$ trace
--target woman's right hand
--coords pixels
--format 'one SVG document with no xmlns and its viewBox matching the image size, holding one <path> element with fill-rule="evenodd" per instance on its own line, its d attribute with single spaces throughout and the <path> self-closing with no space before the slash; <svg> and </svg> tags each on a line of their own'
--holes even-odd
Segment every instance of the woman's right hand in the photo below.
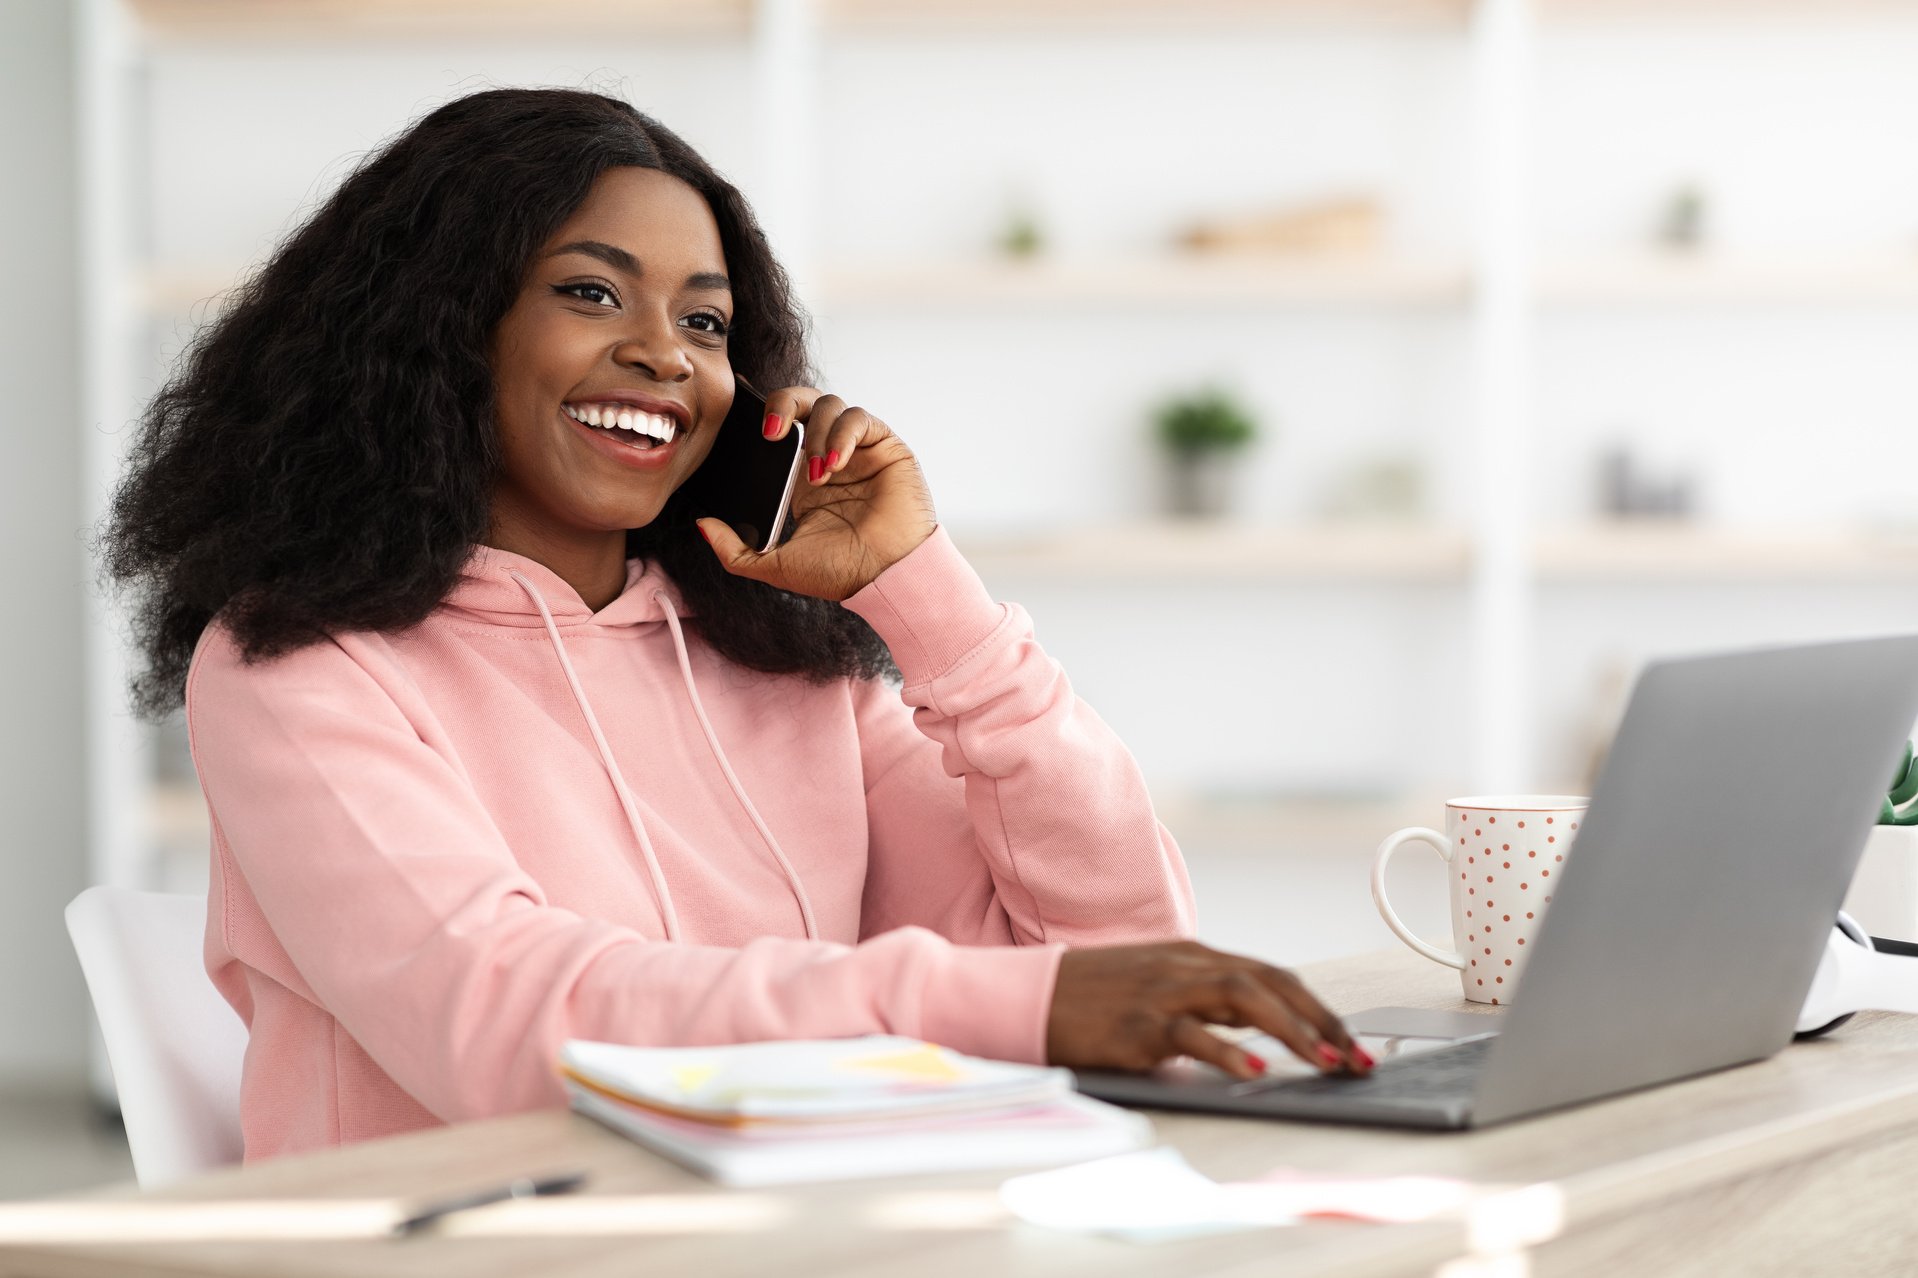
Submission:
<svg viewBox="0 0 1918 1278">
<path fill-rule="evenodd" d="M 1340 1021 L 1288 971 L 1248 958 L 1222 953 L 1193 941 L 1070 949 L 1061 958 L 1047 1029 L 1048 1062 L 1069 1067 L 1147 1070 L 1168 1057 L 1190 1056 L 1245 1079 L 1264 1073 L 1249 1054 L 1206 1029 L 1206 1024 L 1255 1027 L 1285 1044 L 1302 1059 L 1325 1072 L 1369 1070 L 1374 1062 L 1353 1040 Z"/>
</svg>

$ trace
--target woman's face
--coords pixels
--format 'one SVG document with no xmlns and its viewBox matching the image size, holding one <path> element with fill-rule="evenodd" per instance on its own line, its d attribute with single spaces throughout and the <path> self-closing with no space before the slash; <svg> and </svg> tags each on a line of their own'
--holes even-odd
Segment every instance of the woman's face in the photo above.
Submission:
<svg viewBox="0 0 1918 1278">
<path fill-rule="evenodd" d="M 734 317 L 718 226 L 702 196 L 680 179 L 646 168 L 618 167 L 602 172 L 579 209 L 534 256 L 517 300 L 495 330 L 491 349 L 503 466 L 492 507 L 492 526 L 551 544 L 648 525 L 672 493 L 702 463 L 733 400 L 734 384 L 725 335 Z M 639 438 L 653 413 L 673 420 L 673 441 L 663 448 L 642 448 Z M 623 419 L 641 432 L 617 426 L 616 409 L 640 415 Z M 577 420 L 568 409 L 599 418 L 599 426 Z"/>
</svg>

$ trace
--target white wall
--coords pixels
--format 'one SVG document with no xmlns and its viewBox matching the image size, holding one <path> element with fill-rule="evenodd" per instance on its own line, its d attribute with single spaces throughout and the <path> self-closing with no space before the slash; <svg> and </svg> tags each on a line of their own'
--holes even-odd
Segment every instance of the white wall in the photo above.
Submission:
<svg viewBox="0 0 1918 1278">
<path fill-rule="evenodd" d="M 85 991 L 65 931 L 61 908 L 86 883 L 82 741 L 84 541 L 80 527 L 82 445 L 72 407 L 78 384 L 77 260 L 71 17 L 63 0 L 10 0 L 0 11 L 0 169 L 6 195 L 0 199 L 0 245 L 5 245 L 5 287 L 0 296 L 0 546 L 6 547 L 5 620 L 0 633 L 0 1080 L 74 1072 L 84 1064 L 88 1017 Z"/>
</svg>

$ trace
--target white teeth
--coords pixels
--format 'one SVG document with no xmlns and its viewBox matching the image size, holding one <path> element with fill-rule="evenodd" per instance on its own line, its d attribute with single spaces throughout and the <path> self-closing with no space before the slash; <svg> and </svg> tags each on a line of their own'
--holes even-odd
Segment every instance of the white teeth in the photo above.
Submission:
<svg viewBox="0 0 1918 1278">
<path fill-rule="evenodd" d="M 563 405 L 561 409 L 576 420 L 604 429 L 619 428 L 647 434 L 662 443 L 671 443 L 677 432 L 677 423 L 668 416 L 646 413 L 633 408 L 587 404 L 582 406 Z"/>
</svg>

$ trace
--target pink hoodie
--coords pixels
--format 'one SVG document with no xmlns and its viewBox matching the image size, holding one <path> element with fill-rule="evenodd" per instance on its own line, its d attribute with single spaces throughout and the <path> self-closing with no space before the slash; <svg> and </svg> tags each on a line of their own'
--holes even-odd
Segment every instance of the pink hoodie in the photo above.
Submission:
<svg viewBox="0 0 1918 1278">
<path fill-rule="evenodd" d="M 565 1101 L 553 1062 L 567 1037 L 659 1046 L 898 1032 L 999 1059 L 1041 1062 L 1056 968 L 1065 946 L 1189 937 L 1194 929 L 1190 880 L 1131 756 L 1038 645 L 1023 607 L 995 602 L 942 528 L 846 602 L 889 644 L 905 686 L 843 678 L 822 686 L 740 669 L 681 628 L 685 605 L 664 572 L 631 561 L 624 593 L 595 614 L 558 575 L 523 555 L 477 547 L 457 587 L 421 625 L 399 633 L 350 632 L 250 666 L 218 623 L 203 635 L 187 681 L 188 731 L 214 829 L 205 965 L 250 1030 L 241 1097 L 247 1161 Z"/>
</svg>

